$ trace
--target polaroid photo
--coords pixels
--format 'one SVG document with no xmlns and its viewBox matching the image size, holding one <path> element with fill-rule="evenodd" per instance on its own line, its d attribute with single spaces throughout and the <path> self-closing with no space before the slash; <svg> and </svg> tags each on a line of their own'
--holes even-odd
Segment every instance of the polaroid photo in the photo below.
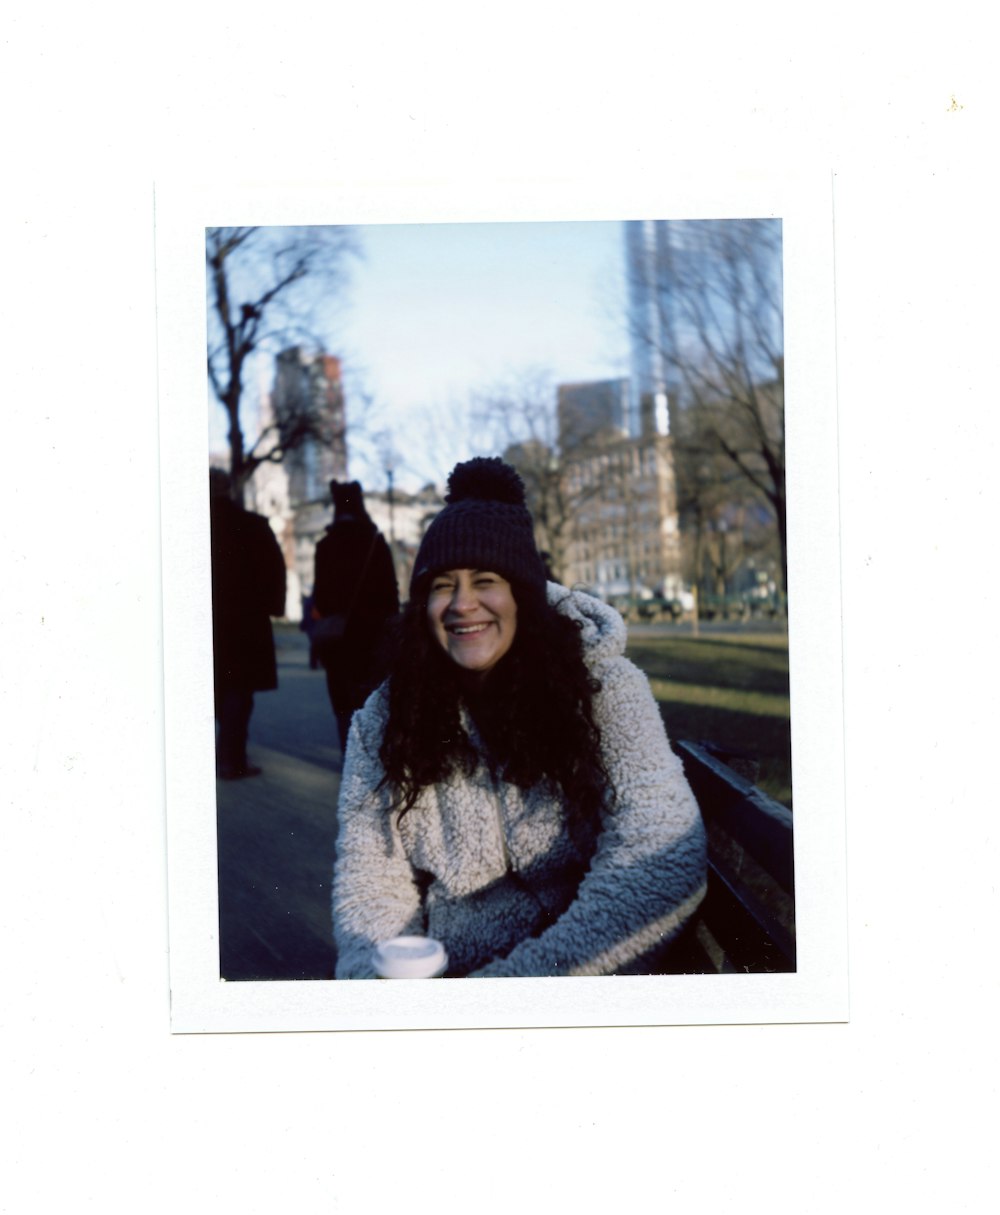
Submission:
<svg viewBox="0 0 1000 1215">
<path fill-rule="evenodd" d="M 830 1022 L 848 1020 L 847 930 L 832 179 L 819 174 L 784 179 L 749 173 L 721 182 L 692 174 L 682 183 L 397 184 L 224 185 L 157 183 L 155 205 L 160 438 L 171 1022 L 174 1033 Z M 458 459 L 496 453 L 578 494 L 544 535 L 559 581 L 586 588 L 620 611 L 709 827 L 710 894 L 689 933 L 685 960 L 652 973 L 402 981 L 336 979 L 330 905 L 342 748 L 323 663 L 316 657 L 310 599 L 316 547 L 332 518 L 330 483 L 360 482 L 370 514 L 391 546 L 403 598 L 421 530 L 443 504 L 444 478 Z M 270 544 L 285 564 L 284 604 L 272 606 L 275 680 L 252 695 L 247 753 L 218 751 L 209 468 L 238 478 L 241 501 L 270 523 Z M 614 493 L 599 479 L 617 468 Z"/>
</svg>

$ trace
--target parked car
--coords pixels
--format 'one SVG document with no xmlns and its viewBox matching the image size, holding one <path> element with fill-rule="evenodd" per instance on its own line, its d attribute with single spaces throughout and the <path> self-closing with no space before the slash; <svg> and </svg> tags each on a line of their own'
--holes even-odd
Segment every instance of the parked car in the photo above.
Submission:
<svg viewBox="0 0 1000 1215">
<path fill-rule="evenodd" d="M 681 601 L 675 598 L 667 598 L 658 596 L 650 599 L 640 601 L 637 606 L 637 613 L 640 620 L 647 621 L 678 620 L 684 613 L 684 607 Z"/>
</svg>

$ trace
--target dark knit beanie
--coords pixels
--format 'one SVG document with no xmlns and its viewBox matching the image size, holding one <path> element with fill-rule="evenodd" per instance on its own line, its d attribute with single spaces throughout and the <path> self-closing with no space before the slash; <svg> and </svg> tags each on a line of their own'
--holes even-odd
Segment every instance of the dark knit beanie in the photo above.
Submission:
<svg viewBox="0 0 1000 1215">
<path fill-rule="evenodd" d="M 336 511 L 340 512 L 363 516 L 366 512 L 362 487 L 358 481 L 344 482 L 333 481 L 330 486 Z"/>
<path fill-rule="evenodd" d="M 515 469 L 498 458 L 476 458 L 456 465 L 449 477 L 445 508 L 432 520 L 419 548 L 411 581 L 411 593 L 416 585 L 437 572 L 453 569 L 489 570 L 544 595 L 546 578 L 544 566 L 536 547 L 531 516 L 525 504 L 524 484 Z"/>
</svg>

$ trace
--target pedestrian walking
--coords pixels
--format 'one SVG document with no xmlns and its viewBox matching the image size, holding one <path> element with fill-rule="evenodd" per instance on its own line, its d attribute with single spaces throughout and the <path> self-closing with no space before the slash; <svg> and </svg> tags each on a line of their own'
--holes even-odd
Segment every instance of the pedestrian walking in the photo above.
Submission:
<svg viewBox="0 0 1000 1215">
<path fill-rule="evenodd" d="M 471 460 L 452 470 L 445 507 L 430 524 L 418 552 L 390 676 L 372 695 L 352 723 L 338 807 L 339 829 L 332 904 L 338 978 L 373 978 L 372 948 L 398 935 L 427 935 L 441 942 L 449 960 L 446 978 L 649 973 L 692 916 L 706 891 L 705 833 L 697 805 L 668 741 L 647 678 L 624 655 L 625 625 L 618 613 L 591 596 L 547 581 L 516 470 L 496 458 Z"/>
<path fill-rule="evenodd" d="M 312 614 L 316 618 L 311 637 L 313 649 L 325 671 L 330 701 L 337 723 L 342 750 L 346 750 L 350 719 L 382 677 L 387 628 L 399 609 L 398 586 L 390 548 L 366 510 L 361 485 L 356 481 L 341 483 L 335 480 L 330 484 L 335 513 L 333 522 L 316 546 Z"/>
<path fill-rule="evenodd" d="M 217 775 L 226 781 L 259 775 L 261 769 L 247 761 L 247 742 L 255 692 L 277 688 L 277 670 L 271 618 L 285 613 L 286 573 L 281 549 L 267 520 L 239 506 L 230 497 L 231 478 L 224 471 L 213 468 L 210 472 L 210 516 L 212 572 L 213 639 Z"/>
</svg>

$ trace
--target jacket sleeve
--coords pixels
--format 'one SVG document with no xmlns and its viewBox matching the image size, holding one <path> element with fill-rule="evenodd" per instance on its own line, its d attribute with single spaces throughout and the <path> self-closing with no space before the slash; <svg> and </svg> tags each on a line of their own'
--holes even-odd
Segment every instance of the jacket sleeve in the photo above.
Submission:
<svg viewBox="0 0 1000 1215">
<path fill-rule="evenodd" d="M 602 755 L 616 796 L 606 812 L 594 857 L 573 902 L 560 918 L 538 936 L 520 943 L 507 955 L 474 972 L 475 977 L 499 977 L 649 973 L 642 959 L 669 942 L 696 911 L 706 892 L 706 840 L 699 809 L 686 780 L 680 760 L 670 748 L 660 714 L 645 675 L 629 661 L 619 657 L 598 672 L 603 689 L 595 698 L 595 717 L 602 731 Z"/>
<path fill-rule="evenodd" d="M 398 935 L 423 932 L 423 911 L 414 873 L 400 841 L 396 814 L 390 808 L 388 792 L 377 790 L 383 771 L 378 755 L 382 727 L 377 692 L 352 720 L 338 805 L 338 833 L 332 897 L 333 928 L 337 954 L 336 979 L 376 978 L 370 957 L 375 944 Z"/>
</svg>

